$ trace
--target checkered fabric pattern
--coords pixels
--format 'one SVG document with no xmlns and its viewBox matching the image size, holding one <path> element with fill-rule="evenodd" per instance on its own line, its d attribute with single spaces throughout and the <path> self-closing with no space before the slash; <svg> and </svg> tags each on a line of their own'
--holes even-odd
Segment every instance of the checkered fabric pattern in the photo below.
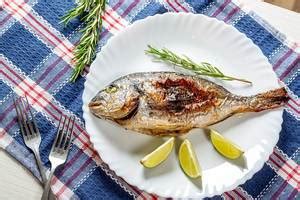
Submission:
<svg viewBox="0 0 300 200">
<path fill-rule="evenodd" d="M 71 61 L 73 57 L 72 50 L 82 34 L 78 31 L 82 26 L 78 19 L 74 20 L 66 27 L 59 23 L 61 17 L 66 11 L 75 6 L 75 2 L 56 0 L 5 0 L 0 2 L 1 6 L 0 15 L 0 147 L 4 149 L 40 179 L 33 154 L 26 148 L 20 134 L 12 99 L 16 96 L 22 96 L 26 94 L 33 107 L 34 111 L 42 137 L 42 142 L 40 147 L 42 160 L 45 166 L 49 167 L 48 155 L 54 137 L 60 114 L 64 113 L 76 117 L 75 130 L 75 141 L 65 166 L 57 171 L 52 182 L 53 191 L 59 199 L 164 199 L 154 194 L 150 194 L 128 184 L 114 173 L 101 159 L 94 149 L 84 128 L 84 121 L 82 117 L 82 94 L 84 86 L 85 78 L 81 76 L 76 83 L 68 83 L 73 66 Z M 135 21 L 157 13 L 174 12 L 189 12 L 203 14 L 223 21 L 231 25 L 251 39 L 262 51 L 272 65 L 280 81 L 287 86 L 290 98 L 284 110 L 282 128 L 279 141 L 275 148 L 273 153 L 260 171 L 244 184 L 213 199 L 290 199 L 300 198 L 300 154 L 299 150 L 300 142 L 300 45 L 291 41 L 246 7 L 234 1 L 228 0 L 167 0 L 163 1 L 145 0 L 110 0 L 103 18 L 104 22 L 101 41 L 98 50 L 106 43 L 108 39 Z"/>
</svg>

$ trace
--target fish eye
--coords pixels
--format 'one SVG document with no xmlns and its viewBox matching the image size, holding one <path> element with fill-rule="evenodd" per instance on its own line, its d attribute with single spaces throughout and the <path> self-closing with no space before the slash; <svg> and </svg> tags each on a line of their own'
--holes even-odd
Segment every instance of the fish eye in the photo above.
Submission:
<svg viewBox="0 0 300 200">
<path fill-rule="evenodd" d="M 109 93 L 114 93 L 118 91 L 118 87 L 115 85 L 112 85 L 108 86 L 105 90 L 105 92 L 111 94 Z"/>
</svg>

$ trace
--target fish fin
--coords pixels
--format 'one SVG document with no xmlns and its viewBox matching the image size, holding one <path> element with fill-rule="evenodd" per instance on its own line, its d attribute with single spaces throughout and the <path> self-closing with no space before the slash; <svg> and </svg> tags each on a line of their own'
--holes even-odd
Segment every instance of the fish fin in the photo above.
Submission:
<svg viewBox="0 0 300 200">
<path fill-rule="evenodd" d="M 272 90 L 267 92 L 255 95 L 256 96 L 248 97 L 250 100 L 248 106 L 245 111 L 259 112 L 264 110 L 271 109 L 279 107 L 283 105 L 287 102 L 289 98 L 287 92 L 284 88 L 280 88 L 278 89 Z"/>
</svg>

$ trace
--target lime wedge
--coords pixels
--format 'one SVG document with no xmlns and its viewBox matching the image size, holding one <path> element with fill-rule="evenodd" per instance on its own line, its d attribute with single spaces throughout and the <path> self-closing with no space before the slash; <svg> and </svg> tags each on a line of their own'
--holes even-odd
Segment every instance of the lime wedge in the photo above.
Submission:
<svg viewBox="0 0 300 200">
<path fill-rule="evenodd" d="M 173 148 L 175 139 L 173 137 L 169 139 L 164 143 L 157 148 L 152 152 L 144 157 L 140 162 L 143 166 L 148 168 L 152 168 L 158 165 L 164 161 L 169 155 Z"/>
<path fill-rule="evenodd" d="M 214 130 L 210 130 L 210 137 L 213 145 L 217 151 L 225 157 L 231 159 L 236 159 L 240 157 L 244 152 L 239 146 L 235 144 L 231 141 L 227 139 L 223 136 Z"/>
<path fill-rule="evenodd" d="M 180 164 L 183 170 L 189 177 L 194 178 L 201 176 L 201 169 L 199 165 L 198 160 L 195 153 L 192 145 L 188 139 L 185 139 L 182 143 L 179 149 L 179 158 Z"/>
</svg>

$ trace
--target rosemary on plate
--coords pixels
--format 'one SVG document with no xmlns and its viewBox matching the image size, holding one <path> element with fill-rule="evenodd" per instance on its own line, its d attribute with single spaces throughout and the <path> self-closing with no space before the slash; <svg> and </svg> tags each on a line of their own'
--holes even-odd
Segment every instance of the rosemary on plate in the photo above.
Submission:
<svg viewBox="0 0 300 200">
<path fill-rule="evenodd" d="M 78 44 L 73 51 L 74 55 L 73 61 L 74 63 L 74 69 L 70 80 L 74 82 L 82 72 L 86 66 L 90 65 L 94 58 L 96 53 L 96 47 L 99 40 L 102 27 L 102 19 L 101 17 L 104 12 L 105 8 L 106 0 L 79 0 L 77 6 L 69 11 L 66 15 L 62 17 L 62 22 L 67 24 L 73 19 L 79 16 L 81 20 L 86 25 L 81 31 L 83 34 Z"/>
<path fill-rule="evenodd" d="M 240 81 L 246 83 L 252 84 L 252 82 L 244 79 L 238 78 L 237 78 L 223 74 L 218 68 L 214 66 L 209 63 L 205 62 L 196 63 L 188 57 L 186 56 L 182 56 L 178 55 L 171 51 L 166 48 L 160 49 L 158 49 L 150 45 L 148 45 L 148 49 L 146 50 L 146 54 L 153 55 L 158 61 L 162 61 L 170 63 L 182 68 L 190 70 L 199 75 L 207 76 L 217 78 L 228 81 Z"/>
</svg>

